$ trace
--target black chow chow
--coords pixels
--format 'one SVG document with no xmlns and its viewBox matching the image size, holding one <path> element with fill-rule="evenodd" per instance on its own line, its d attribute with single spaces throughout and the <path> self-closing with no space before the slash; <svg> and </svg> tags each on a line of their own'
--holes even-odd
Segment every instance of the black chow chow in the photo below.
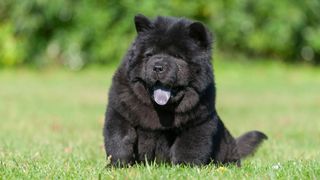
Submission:
<svg viewBox="0 0 320 180">
<path fill-rule="evenodd" d="M 224 164 L 233 163 L 240 165 L 240 159 L 252 153 L 267 136 L 259 131 L 248 132 L 235 140 L 227 130 L 217 114 L 215 106 L 215 96 L 216 92 L 211 62 L 211 46 L 212 42 L 210 33 L 203 24 L 187 20 L 168 17 L 159 17 L 152 21 L 142 15 L 137 15 L 134 20 L 138 35 L 115 74 L 109 95 L 109 101 L 106 113 L 104 129 L 104 136 L 105 150 L 113 165 L 127 165 L 146 161 L 169 162 L 176 164 L 204 165 L 211 162 Z"/>
</svg>

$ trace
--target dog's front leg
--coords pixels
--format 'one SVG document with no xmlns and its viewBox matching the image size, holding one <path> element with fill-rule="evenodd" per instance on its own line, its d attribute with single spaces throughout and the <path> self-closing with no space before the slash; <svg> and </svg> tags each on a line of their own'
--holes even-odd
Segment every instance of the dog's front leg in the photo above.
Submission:
<svg viewBox="0 0 320 180">
<path fill-rule="evenodd" d="M 172 146 L 170 151 L 171 155 L 171 160 L 173 164 L 181 164 L 200 165 L 207 164 L 211 161 L 212 147 L 212 140 L 213 134 L 215 130 L 214 123 L 213 121 L 208 121 L 204 123 L 195 127 L 192 127 L 185 130 L 179 135 Z"/>
<path fill-rule="evenodd" d="M 121 166 L 125 166 L 133 163 L 135 157 L 134 152 L 134 148 L 136 141 L 137 136 L 135 128 L 130 125 L 128 121 L 127 121 L 118 113 L 114 109 L 108 109 L 104 127 L 104 138 L 105 148 L 107 156 L 111 161 L 111 165 Z"/>
</svg>

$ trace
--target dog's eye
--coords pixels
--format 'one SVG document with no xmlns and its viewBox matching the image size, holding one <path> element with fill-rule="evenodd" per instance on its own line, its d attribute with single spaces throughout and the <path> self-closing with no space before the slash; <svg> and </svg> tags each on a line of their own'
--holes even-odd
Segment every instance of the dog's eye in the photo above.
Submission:
<svg viewBox="0 0 320 180">
<path fill-rule="evenodd" d="M 153 53 L 149 52 L 146 52 L 144 55 L 144 57 L 148 58 L 153 56 Z"/>
<path fill-rule="evenodd" d="M 173 57 L 180 59 L 184 59 L 181 55 L 177 54 L 173 54 Z"/>
</svg>

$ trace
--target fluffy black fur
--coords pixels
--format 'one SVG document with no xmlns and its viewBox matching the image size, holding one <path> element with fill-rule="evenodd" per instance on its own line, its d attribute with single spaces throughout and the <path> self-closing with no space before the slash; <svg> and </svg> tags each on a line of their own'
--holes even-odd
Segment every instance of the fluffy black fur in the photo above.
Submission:
<svg viewBox="0 0 320 180">
<path fill-rule="evenodd" d="M 106 153 L 111 159 L 112 164 L 126 165 L 145 161 L 170 162 L 174 164 L 180 164 L 203 165 L 211 162 L 220 163 L 236 163 L 240 166 L 240 159 L 252 153 L 266 137 L 262 132 L 254 131 L 249 132 L 237 139 L 233 138 L 220 119 L 215 109 L 215 96 L 216 92 L 211 62 L 211 49 L 212 39 L 211 34 L 202 23 L 188 20 L 169 17 L 158 17 L 154 20 L 150 20 L 142 15 L 137 15 L 134 19 L 138 35 L 115 74 L 109 95 L 109 101 L 105 118 L 104 133 L 104 140 Z M 155 88 L 161 88 L 171 92 L 169 101 L 164 105 L 160 105 L 155 102 L 154 92 Z"/>
</svg>

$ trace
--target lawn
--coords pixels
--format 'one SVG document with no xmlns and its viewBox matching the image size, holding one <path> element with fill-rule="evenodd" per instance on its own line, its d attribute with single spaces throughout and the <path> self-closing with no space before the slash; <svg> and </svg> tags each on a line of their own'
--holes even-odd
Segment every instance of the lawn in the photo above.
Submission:
<svg viewBox="0 0 320 180">
<path fill-rule="evenodd" d="M 107 67 L 91 67 L 79 72 L 71 72 L 64 70 L 48 70 L 39 72 L 27 69 L 9 70 L 0 70 L 0 179 L 32 178 L 39 179 L 65 178 L 80 179 L 172 179 L 211 179 L 215 177 L 226 178 L 257 178 L 270 179 L 279 178 L 320 179 L 320 69 L 310 67 L 302 65 L 287 65 L 277 62 L 249 62 L 242 60 L 227 61 L 220 58 L 215 63 L 217 94 L 217 105 L 218 111 L 224 122 L 231 132 L 236 136 L 253 129 L 264 131 L 270 137 L 254 156 L 244 160 L 241 169 L 234 166 L 220 167 L 212 165 L 200 167 L 157 165 L 151 162 L 144 166 L 136 165 L 130 168 L 119 169 L 105 168 L 106 162 L 103 148 L 102 129 L 105 108 L 107 101 L 107 90 L 111 82 L 111 78 L 115 68 Z"/>
</svg>

